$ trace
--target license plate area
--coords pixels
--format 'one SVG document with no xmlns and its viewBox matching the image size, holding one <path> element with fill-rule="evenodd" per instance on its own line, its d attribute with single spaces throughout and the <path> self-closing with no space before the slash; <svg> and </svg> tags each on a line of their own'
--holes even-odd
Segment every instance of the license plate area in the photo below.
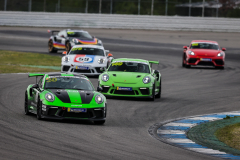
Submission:
<svg viewBox="0 0 240 160">
<path fill-rule="evenodd" d="M 117 87 L 117 90 L 128 91 L 132 91 L 132 87 Z"/>
<path fill-rule="evenodd" d="M 204 61 L 212 61 L 212 59 L 208 58 L 202 58 L 199 60 Z"/>
<path fill-rule="evenodd" d="M 89 67 L 83 66 L 76 66 L 76 69 L 85 70 L 89 70 Z"/>
<path fill-rule="evenodd" d="M 68 108 L 67 112 L 68 110 L 68 112 L 81 113 L 86 113 L 87 111 L 87 109 L 85 108 Z"/>
</svg>

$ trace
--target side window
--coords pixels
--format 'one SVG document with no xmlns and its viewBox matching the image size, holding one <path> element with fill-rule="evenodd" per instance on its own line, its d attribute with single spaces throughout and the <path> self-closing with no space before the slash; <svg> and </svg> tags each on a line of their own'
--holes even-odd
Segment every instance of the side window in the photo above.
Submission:
<svg viewBox="0 0 240 160">
<path fill-rule="evenodd" d="M 43 78 L 42 76 L 38 83 L 39 87 L 42 88 L 42 82 Z"/>
</svg>

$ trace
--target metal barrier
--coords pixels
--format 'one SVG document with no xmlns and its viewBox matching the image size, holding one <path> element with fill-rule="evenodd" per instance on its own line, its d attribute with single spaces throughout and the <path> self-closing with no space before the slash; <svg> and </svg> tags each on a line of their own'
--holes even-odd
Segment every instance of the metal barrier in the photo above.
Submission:
<svg viewBox="0 0 240 160">
<path fill-rule="evenodd" d="M 0 11 L 0 26 L 22 26 L 45 27 L 68 27 L 91 28 L 105 28 L 132 29 L 158 30 L 175 30 L 198 31 L 202 31 L 225 32 L 240 32 L 240 23 L 239 19 L 235 18 L 215 18 L 191 17 L 169 16 L 158 16 L 136 15 L 98 14 L 66 13 L 32 12 L 20 12 Z"/>
</svg>

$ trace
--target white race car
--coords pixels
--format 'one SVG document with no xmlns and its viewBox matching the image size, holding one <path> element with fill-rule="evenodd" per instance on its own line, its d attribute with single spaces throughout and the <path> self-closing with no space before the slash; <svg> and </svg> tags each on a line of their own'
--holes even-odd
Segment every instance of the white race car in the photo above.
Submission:
<svg viewBox="0 0 240 160">
<path fill-rule="evenodd" d="M 104 50 L 104 46 L 90 45 L 75 45 L 70 51 L 68 54 L 66 51 L 62 53 L 67 55 L 62 57 L 62 61 L 61 66 L 62 64 L 61 71 L 63 72 L 67 72 L 78 73 L 86 75 L 99 75 L 103 72 L 99 69 L 103 67 L 107 68 L 111 62 L 112 58 L 113 60 L 113 56 L 110 52 L 107 56 L 105 52 L 109 52 L 108 50 Z"/>
</svg>

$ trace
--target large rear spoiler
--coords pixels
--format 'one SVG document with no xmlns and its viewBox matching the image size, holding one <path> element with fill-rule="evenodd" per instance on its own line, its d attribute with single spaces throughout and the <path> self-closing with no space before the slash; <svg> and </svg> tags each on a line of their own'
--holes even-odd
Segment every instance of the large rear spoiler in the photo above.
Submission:
<svg viewBox="0 0 240 160">
<path fill-rule="evenodd" d="M 149 61 L 149 63 L 154 64 L 159 64 L 159 61 Z"/>
<path fill-rule="evenodd" d="M 58 33 L 60 31 L 56 30 L 48 30 L 48 33 L 52 33 L 50 34 L 54 35 L 54 33 Z"/>
<path fill-rule="evenodd" d="M 37 80 L 38 76 L 44 76 L 46 74 L 34 73 L 29 73 L 28 77 L 36 77 L 36 83 L 37 85 Z"/>
</svg>

